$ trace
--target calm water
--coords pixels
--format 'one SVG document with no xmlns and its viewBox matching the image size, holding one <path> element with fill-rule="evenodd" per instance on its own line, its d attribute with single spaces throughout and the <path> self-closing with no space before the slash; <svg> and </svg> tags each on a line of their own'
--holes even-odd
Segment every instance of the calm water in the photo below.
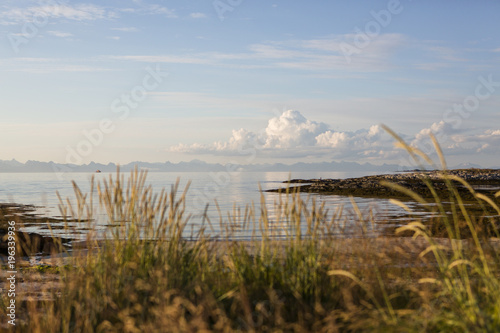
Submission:
<svg viewBox="0 0 500 333">
<path fill-rule="evenodd" d="M 187 196 L 187 209 L 191 216 L 186 233 L 196 232 L 201 224 L 204 208 L 208 202 L 208 216 L 212 223 L 213 229 L 207 230 L 213 237 L 220 233 L 220 227 L 224 228 L 224 223 L 220 224 L 220 217 L 214 201 L 217 201 L 224 219 L 227 219 L 227 212 L 231 212 L 235 206 L 244 208 L 247 204 L 255 203 L 256 210 L 260 211 L 261 192 L 258 185 L 264 190 L 283 186 L 282 181 L 295 178 L 307 179 L 312 178 L 343 178 L 358 177 L 370 174 L 366 172 L 362 173 L 330 172 L 295 172 L 291 173 L 275 172 L 237 172 L 230 175 L 226 173 L 196 173 L 192 172 L 184 173 L 152 173 L 148 174 L 147 181 L 157 192 L 164 188 L 169 190 L 176 180 L 180 179 L 179 193 L 183 191 L 188 181 L 191 181 Z M 98 181 L 109 177 L 110 173 L 76 173 L 66 174 L 64 179 L 58 179 L 57 175 L 52 173 L 0 173 L 0 202 L 7 203 L 31 204 L 39 207 L 36 213 L 42 215 L 54 217 L 61 215 L 58 207 L 59 201 L 56 192 L 63 198 L 75 199 L 71 180 L 74 180 L 84 193 L 90 191 L 90 182 L 92 175 Z M 383 220 L 385 216 L 405 215 L 401 210 L 385 200 L 376 199 L 356 198 L 356 203 L 364 214 L 368 215 L 371 210 L 377 219 Z M 322 195 L 313 195 L 314 199 L 320 203 L 325 202 L 326 207 L 332 212 L 342 206 L 346 214 L 346 223 L 349 224 L 349 220 L 354 214 L 349 198 L 340 196 Z M 272 215 L 273 203 L 279 199 L 279 195 L 274 193 L 264 193 L 266 204 Z M 248 230 L 235 231 L 234 238 L 242 239 L 247 238 L 251 235 Z M 47 227 L 33 226 L 27 230 L 48 233 Z M 105 214 L 101 214 L 97 222 L 102 230 L 106 224 Z M 85 234 L 85 227 L 80 226 L 80 233 Z"/>
</svg>

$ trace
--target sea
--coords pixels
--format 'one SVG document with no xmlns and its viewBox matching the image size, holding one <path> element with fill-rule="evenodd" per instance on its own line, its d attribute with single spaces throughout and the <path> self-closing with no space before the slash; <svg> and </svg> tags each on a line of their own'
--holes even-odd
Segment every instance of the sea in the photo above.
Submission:
<svg viewBox="0 0 500 333">
<path fill-rule="evenodd" d="M 148 172 L 146 182 L 157 194 L 163 189 L 170 192 L 173 186 L 178 182 L 178 197 L 182 194 L 188 185 L 186 197 L 186 211 L 187 223 L 183 236 L 194 237 L 202 228 L 207 237 L 219 238 L 228 237 L 227 227 L 236 215 L 244 215 L 245 207 L 253 206 L 256 212 L 255 223 L 258 223 L 260 211 L 264 207 L 268 210 L 271 220 L 279 214 L 275 210 L 275 203 L 284 199 L 282 195 L 264 190 L 287 187 L 286 181 L 292 179 L 342 179 L 377 174 L 368 172 L 208 172 Z M 67 173 L 62 176 L 56 173 L 0 173 L 0 203 L 11 203 L 36 206 L 33 215 L 59 218 L 68 214 L 61 210 L 61 201 L 75 203 L 76 195 L 74 190 L 73 181 L 84 194 L 91 190 L 91 180 L 102 182 L 112 177 L 116 177 L 116 173 Z M 350 224 L 354 227 L 361 214 L 371 232 L 375 234 L 388 227 L 390 219 L 390 227 L 401 225 L 408 217 L 404 210 L 385 199 L 365 198 L 303 193 L 301 197 L 311 205 L 313 201 L 318 205 L 324 204 L 330 215 L 342 213 L 337 218 L 342 221 L 344 227 L 341 233 L 345 236 L 349 234 Z M 47 235 L 54 233 L 73 238 L 84 238 L 89 228 L 88 224 L 76 223 L 72 224 L 70 234 L 67 229 L 41 224 L 28 226 L 23 230 Z M 231 239 L 249 239 L 255 237 L 255 231 L 259 227 L 248 225 L 244 228 L 231 231 Z M 105 213 L 96 203 L 96 213 L 94 217 L 96 230 L 105 230 L 109 222 Z M 274 235 L 279 238 L 289 235 L 288 231 L 276 226 Z M 122 172 L 126 180 L 130 173 Z M 303 221 L 305 230 L 307 221 Z"/>
</svg>

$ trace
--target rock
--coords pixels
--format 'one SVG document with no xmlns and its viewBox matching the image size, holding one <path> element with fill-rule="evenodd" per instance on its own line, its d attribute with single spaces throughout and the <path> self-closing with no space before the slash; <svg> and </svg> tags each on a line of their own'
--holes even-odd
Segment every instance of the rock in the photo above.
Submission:
<svg viewBox="0 0 500 333">
<path fill-rule="evenodd" d="M 29 256 L 36 254 L 47 254 L 60 253 L 65 248 L 62 244 L 70 241 L 70 239 L 49 236 L 45 237 L 38 233 L 30 232 L 20 231 L 21 226 L 41 224 L 45 225 L 51 221 L 60 222 L 60 220 L 41 217 L 31 213 L 37 209 L 33 206 L 29 205 L 22 205 L 7 203 L 0 203 L 0 254 L 8 255 L 8 243 L 9 221 L 15 221 L 16 253 L 16 257 Z"/>
<path fill-rule="evenodd" d="M 432 181 L 432 186 L 439 192 L 448 192 L 448 188 L 443 179 L 443 171 L 439 170 L 429 171 L 419 171 L 399 173 L 398 174 L 367 176 L 358 178 L 342 179 L 295 179 L 289 183 L 307 184 L 292 188 L 304 192 L 327 193 L 342 195 L 347 195 L 375 197 L 393 197 L 401 194 L 381 184 L 382 181 L 388 181 L 412 190 L 420 195 L 430 197 L 431 193 L 423 179 L 428 179 Z M 454 170 L 447 170 L 446 174 L 457 176 L 462 178 L 472 185 L 491 185 L 500 186 L 500 170 L 494 169 L 458 169 Z M 461 185 L 456 188 L 465 195 L 471 195 Z M 279 188 L 268 192 L 281 192 Z"/>
<path fill-rule="evenodd" d="M 16 257 L 27 256 L 38 254 L 51 254 L 63 252 L 64 247 L 62 244 L 68 241 L 67 239 L 56 237 L 55 238 L 49 237 L 44 237 L 41 235 L 35 233 L 19 232 L 16 232 Z M 7 240 L 8 236 L 7 234 L 2 234 L 0 244 L 0 254 L 8 255 L 8 244 Z"/>
</svg>

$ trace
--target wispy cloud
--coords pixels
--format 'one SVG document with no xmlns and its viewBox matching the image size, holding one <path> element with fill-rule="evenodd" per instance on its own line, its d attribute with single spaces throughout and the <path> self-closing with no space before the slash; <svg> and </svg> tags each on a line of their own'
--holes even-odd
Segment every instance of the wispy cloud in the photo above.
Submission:
<svg viewBox="0 0 500 333">
<path fill-rule="evenodd" d="M 160 15 L 164 16 L 168 18 L 177 18 L 178 16 L 175 10 L 156 4 L 146 4 L 141 1 L 133 1 L 138 6 L 136 7 L 121 8 L 116 10 L 125 13 L 149 15 Z"/>
<path fill-rule="evenodd" d="M 449 47 L 439 46 L 433 46 L 427 49 L 433 53 L 434 53 L 435 57 L 449 62 L 461 62 L 466 61 L 468 60 L 459 55 L 458 51 Z"/>
<path fill-rule="evenodd" d="M 128 61 L 133 61 L 151 63 L 173 63 L 196 64 L 209 64 L 210 60 L 205 58 L 205 59 L 201 56 L 185 56 L 169 55 L 161 56 L 163 55 L 158 56 L 152 55 L 141 55 L 137 56 L 104 56 L 103 59 L 121 60 Z"/>
<path fill-rule="evenodd" d="M 58 31 L 47 31 L 47 33 L 53 36 L 64 38 L 75 36 L 71 33 Z"/>
<path fill-rule="evenodd" d="M 27 22 L 31 22 L 35 19 L 45 18 L 52 19 L 62 19 L 76 21 L 90 21 L 114 19 L 118 18 L 121 13 L 152 15 L 161 15 L 170 18 L 174 18 L 178 17 L 175 10 L 156 4 L 138 4 L 138 7 L 132 8 L 109 8 L 97 5 L 82 3 L 78 4 L 62 3 L 55 3 L 53 4 L 24 7 L 16 7 L 4 5 L 3 7 L 0 7 L 0 25 L 9 25 L 22 24 Z M 120 30 L 123 31 L 138 31 L 136 30 Z"/>
<path fill-rule="evenodd" d="M 438 62 L 434 63 L 425 63 L 417 64 L 414 66 L 418 69 L 428 71 L 433 71 L 440 70 L 442 69 L 451 67 L 452 66 L 448 63 Z"/>
<path fill-rule="evenodd" d="M 207 16 L 206 14 L 199 12 L 195 12 L 190 14 L 190 17 L 196 19 L 206 18 Z"/>
<path fill-rule="evenodd" d="M 255 68 L 284 68 L 320 72 L 328 71 L 343 72 L 370 72 L 386 70 L 391 67 L 391 57 L 394 52 L 406 42 L 404 36 L 397 34 L 386 34 L 381 36 L 368 47 L 360 52 L 350 64 L 347 63 L 339 45 L 344 40 L 353 38 L 350 34 L 322 40 L 308 40 L 274 41 L 249 45 L 246 51 L 232 53 L 210 52 L 181 55 L 152 55 L 130 56 L 118 56 L 114 58 L 125 60 L 147 62 L 188 63 L 200 63 L 226 67 Z"/>
<path fill-rule="evenodd" d="M 447 46 L 439 45 L 442 41 L 412 41 L 413 46 L 419 53 L 421 55 L 420 62 L 414 65 L 417 69 L 428 71 L 435 71 L 454 67 L 458 66 L 472 70 L 479 65 L 489 66 L 485 64 L 472 63 L 471 59 L 467 56 L 470 56 L 469 52 L 477 52 L 477 50 L 465 49 L 458 49 Z M 426 62 L 421 62 L 423 60 Z"/>
<path fill-rule="evenodd" d="M 111 28 L 111 30 L 119 31 L 124 32 L 138 32 L 139 30 L 138 28 L 134 27 L 118 27 L 116 28 Z"/>
<path fill-rule="evenodd" d="M 24 72 L 36 74 L 43 74 L 57 72 L 97 72 L 110 71 L 111 69 L 105 67 L 92 65 L 93 61 L 85 60 L 87 61 L 77 61 L 69 59 L 49 58 L 35 58 L 23 57 L 21 58 L 16 58 L 0 60 L 0 70 L 7 72 Z"/>
<path fill-rule="evenodd" d="M 117 18 L 117 15 L 114 11 L 108 10 L 103 7 L 90 4 L 78 4 L 74 5 L 66 4 L 57 4 L 55 5 L 51 5 L 33 6 L 25 8 L 15 7 L 7 8 L 0 12 L 0 24 L 9 25 L 30 22 L 37 18 L 64 19 L 78 21 L 88 21 Z"/>
<path fill-rule="evenodd" d="M 158 14 L 163 15 L 169 18 L 176 18 L 178 17 L 174 10 L 163 6 L 154 4 L 155 5 L 149 5 L 145 7 L 144 6 L 145 11 L 149 14 Z"/>
<path fill-rule="evenodd" d="M 342 48 L 342 44 L 352 42 L 354 36 L 351 34 L 345 34 L 321 39 L 301 40 L 277 41 L 251 45 L 249 48 L 250 52 L 244 54 L 222 55 L 218 56 L 222 58 L 265 60 L 275 61 L 271 64 L 276 67 L 300 69 L 300 70 L 319 71 L 329 70 L 336 71 L 367 72 L 380 71 L 391 67 L 391 59 L 393 54 L 406 43 L 405 37 L 400 34 L 384 34 L 379 36 L 370 43 L 370 45 L 351 56 L 349 63 L 346 58 L 345 52 Z"/>
</svg>

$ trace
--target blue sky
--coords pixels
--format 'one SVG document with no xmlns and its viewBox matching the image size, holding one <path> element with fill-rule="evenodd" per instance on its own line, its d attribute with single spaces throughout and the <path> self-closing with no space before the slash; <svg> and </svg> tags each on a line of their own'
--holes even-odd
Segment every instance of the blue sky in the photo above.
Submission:
<svg viewBox="0 0 500 333">
<path fill-rule="evenodd" d="M 266 1 L 232 0 L 198 1 L 22 1 L 3 1 L 0 7 L 0 116 L 0 159 L 35 160 L 77 163 L 100 162 L 125 163 L 138 160 L 154 162 L 201 160 L 221 163 L 238 162 L 242 163 L 316 161 L 351 161 L 376 163 L 403 163 L 405 154 L 393 146 L 393 141 L 379 125 L 385 124 L 401 135 L 407 142 L 430 153 L 427 133 L 432 132 L 439 138 L 450 164 L 472 162 L 487 166 L 500 164 L 500 22 L 498 18 L 500 3 L 496 1 Z"/>
</svg>

